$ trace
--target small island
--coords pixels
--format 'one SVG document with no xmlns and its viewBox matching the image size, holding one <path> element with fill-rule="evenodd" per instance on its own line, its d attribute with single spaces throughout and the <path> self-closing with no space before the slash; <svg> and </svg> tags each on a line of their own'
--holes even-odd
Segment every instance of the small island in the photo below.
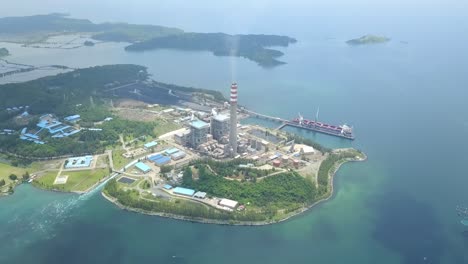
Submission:
<svg viewBox="0 0 468 264">
<path fill-rule="evenodd" d="M 390 38 L 384 37 L 385 36 L 370 35 L 366 35 L 359 38 L 348 40 L 346 43 L 350 45 L 363 45 L 376 44 L 385 43 L 390 41 Z"/>
<path fill-rule="evenodd" d="M 95 43 L 91 41 L 85 41 L 83 45 L 86 46 L 90 47 L 95 45 Z"/>
<path fill-rule="evenodd" d="M 4 57 L 10 55 L 9 51 L 7 50 L 9 49 L 4 48 L 0 48 L 0 57 Z"/>
</svg>

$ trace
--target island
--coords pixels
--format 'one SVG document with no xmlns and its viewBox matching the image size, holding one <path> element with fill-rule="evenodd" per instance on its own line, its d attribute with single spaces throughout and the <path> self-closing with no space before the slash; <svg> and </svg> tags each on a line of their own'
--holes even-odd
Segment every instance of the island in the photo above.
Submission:
<svg viewBox="0 0 468 264">
<path fill-rule="evenodd" d="M 89 46 L 90 47 L 95 45 L 95 43 L 91 41 L 86 41 L 82 44 L 84 44 L 84 46 Z"/>
<path fill-rule="evenodd" d="M 348 40 L 346 43 L 350 45 L 363 45 L 376 44 L 385 43 L 390 41 L 390 38 L 384 37 L 385 36 L 370 35 L 366 35 L 359 38 Z"/>
<path fill-rule="evenodd" d="M 4 48 L 0 48 L 0 57 L 4 57 L 10 55 L 9 51 L 7 50 L 9 49 Z"/>
<path fill-rule="evenodd" d="M 329 149 L 315 142 L 284 131 L 253 124 L 238 125 L 235 152 L 230 139 L 230 115 L 235 111 L 239 119 L 255 116 L 251 110 L 230 105 L 220 92 L 159 82 L 149 78 L 146 68 L 138 65 L 108 65 L 76 70 L 27 82 L 1 85 L 0 89 L 4 95 L 0 99 L 0 151 L 2 158 L 0 165 L 0 194 L 12 194 L 16 185 L 29 182 L 38 188 L 62 192 L 86 193 L 98 189 L 106 199 L 123 209 L 146 214 L 205 223 L 239 225 L 261 225 L 281 222 L 305 211 L 320 202 L 329 199 L 333 193 L 333 177 L 342 164 L 353 161 L 364 161 L 367 155 L 356 149 Z"/>
<path fill-rule="evenodd" d="M 37 44 L 45 42 L 50 38 L 63 35 L 82 34 L 89 34 L 94 41 L 125 42 L 131 43 L 124 50 L 134 52 L 155 49 L 168 49 L 202 51 L 210 51 L 216 56 L 228 56 L 243 57 L 255 62 L 262 67 L 273 67 L 286 63 L 277 59 L 284 53 L 270 47 L 286 47 L 298 41 L 286 36 L 250 34 L 246 35 L 231 35 L 220 33 L 202 33 L 186 32 L 181 29 L 154 25 L 141 25 L 121 23 L 103 23 L 97 24 L 85 19 L 78 19 L 70 18 L 63 14 L 49 14 L 20 17 L 10 17 L 0 18 L 0 40 L 26 44 L 32 47 L 43 47 Z M 82 45 L 87 45 L 88 42 L 73 45 L 74 37 L 58 47 L 63 48 L 76 48 Z M 51 45 L 46 48 L 57 47 L 57 45 Z M 54 39 L 53 43 L 58 42 Z"/>
</svg>

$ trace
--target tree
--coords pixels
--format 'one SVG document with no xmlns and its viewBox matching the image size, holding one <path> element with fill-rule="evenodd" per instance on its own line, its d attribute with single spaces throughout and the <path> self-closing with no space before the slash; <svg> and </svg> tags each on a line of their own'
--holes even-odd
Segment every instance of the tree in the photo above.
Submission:
<svg viewBox="0 0 468 264">
<path fill-rule="evenodd" d="M 0 180 L 0 187 L 5 185 L 6 183 L 4 179 Z"/>
<path fill-rule="evenodd" d="M 22 175 L 23 181 L 27 181 L 30 177 L 29 172 L 26 172 Z"/>
<path fill-rule="evenodd" d="M 172 166 L 166 165 L 164 165 L 160 167 L 160 172 L 164 174 L 167 173 L 168 173 L 172 170 Z"/>
<path fill-rule="evenodd" d="M 10 174 L 9 177 L 9 179 L 13 181 L 17 180 L 18 176 L 17 178 L 17 175 L 13 174 Z"/>
<path fill-rule="evenodd" d="M 190 167 L 189 166 L 185 168 L 183 175 L 183 181 L 184 185 L 191 186 L 193 182 L 192 173 L 192 171 Z"/>
</svg>

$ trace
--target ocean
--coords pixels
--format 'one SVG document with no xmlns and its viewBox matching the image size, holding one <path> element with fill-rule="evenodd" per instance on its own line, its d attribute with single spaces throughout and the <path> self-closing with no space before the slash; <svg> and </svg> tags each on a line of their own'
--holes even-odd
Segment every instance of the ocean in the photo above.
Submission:
<svg viewBox="0 0 468 264">
<path fill-rule="evenodd" d="M 28 185 L 21 185 L 13 195 L 0 200 L 0 263 L 280 263 L 448 263 L 468 263 L 466 227 L 461 224 L 455 210 L 456 205 L 468 205 L 468 175 L 466 171 L 468 140 L 468 89 L 468 53 L 466 49 L 468 21 L 465 17 L 435 16 L 309 16 L 303 10 L 298 17 L 272 12 L 264 12 L 258 20 L 251 17 L 240 25 L 226 22 L 218 24 L 198 21 L 192 25 L 187 24 L 188 30 L 240 33 L 257 32 L 285 34 L 297 38 L 299 42 L 284 49 L 286 65 L 270 69 L 264 69 L 243 58 L 217 57 L 208 52 L 186 52 L 167 50 L 128 53 L 123 50 L 125 43 L 109 43 L 72 50 L 39 50 L 1 42 L 12 54 L 8 59 L 15 62 L 38 65 L 59 64 L 76 67 L 121 63 L 132 63 L 146 66 L 154 79 L 169 83 L 219 90 L 227 95 L 232 81 L 239 83 L 239 103 L 256 111 L 286 118 L 294 118 L 299 114 L 312 119 L 320 106 L 320 120 L 335 124 L 347 123 L 355 128 L 356 140 L 352 141 L 309 132 L 290 130 L 330 147 L 354 147 L 365 152 L 369 158 L 366 162 L 345 164 L 335 177 L 335 193 L 331 199 L 304 213 L 280 224 L 258 227 L 241 227 L 198 224 L 122 211 L 96 193 L 84 196 L 43 191 Z M 371 46 L 351 47 L 345 41 L 369 33 L 383 34 L 393 39 L 389 43 Z M 140 21 L 162 23 L 160 18 L 146 17 Z"/>
</svg>

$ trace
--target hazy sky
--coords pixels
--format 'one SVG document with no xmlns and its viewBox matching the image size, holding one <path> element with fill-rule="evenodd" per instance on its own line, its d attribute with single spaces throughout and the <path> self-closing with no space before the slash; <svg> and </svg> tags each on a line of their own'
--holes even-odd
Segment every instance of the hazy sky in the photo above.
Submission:
<svg viewBox="0 0 468 264">
<path fill-rule="evenodd" d="M 468 12 L 468 0 L 330 0 L 315 1 L 297 0 L 192 0 L 2 0 L 2 7 L 0 11 L 0 16 L 11 16 L 41 14 L 56 12 L 63 12 L 70 13 L 73 17 L 87 18 L 97 22 L 110 21 L 119 21 L 135 23 L 147 23 L 181 27 L 190 30 L 210 31 L 224 28 L 228 24 L 232 30 L 241 29 L 253 24 L 258 23 L 266 16 L 270 22 L 276 16 L 280 20 L 300 19 L 304 17 L 337 16 L 341 17 L 384 16 L 388 17 L 409 16 L 423 17 L 428 16 L 440 16 L 444 17 L 467 16 Z"/>
</svg>

